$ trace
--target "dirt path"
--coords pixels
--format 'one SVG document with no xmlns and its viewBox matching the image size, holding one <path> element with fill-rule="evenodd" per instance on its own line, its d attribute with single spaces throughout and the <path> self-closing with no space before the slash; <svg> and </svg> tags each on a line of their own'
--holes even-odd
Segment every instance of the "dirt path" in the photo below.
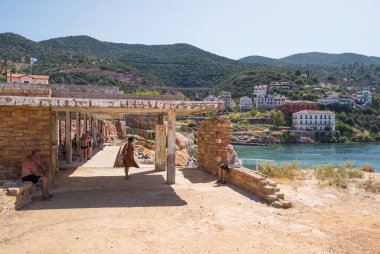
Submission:
<svg viewBox="0 0 380 254">
<path fill-rule="evenodd" d="M 142 169 L 133 170 L 129 181 L 123 179 L 123 169 L 86 169 L 61 171 L 52 191 L 59 196 L 52 202 L 41 201 L 37 198 L 21 211 L 0 215 L 0 253 L 380 253 L 380 195 L 371 194 L 358 189 L 338 190 L 331 188 L 321 188 L 313 182 L 307 182 L 299 187 L 281 186 L 284 193 L 294 204 L 294 208 L 286 210 L 275 209 L 259 202 L 257 198 L 231 185 L 221 186 L 214 184 L 214 176 L 198 170 L 180 169 L 177 174 L 177 184 L 169 186 L 164 183 L 164 173 L 155 173 L 150 166 Z"/>
</svg>

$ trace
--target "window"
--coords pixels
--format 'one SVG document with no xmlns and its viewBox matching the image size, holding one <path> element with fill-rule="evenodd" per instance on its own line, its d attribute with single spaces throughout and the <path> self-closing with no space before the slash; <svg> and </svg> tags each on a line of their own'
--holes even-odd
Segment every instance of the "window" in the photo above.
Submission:
<svg viewBox="0 0 380 254">
<path fill-rule="evenodd" d="M 303 119 L 303 117 L 304 116 L 300 115 L 300 119 Z"/>
<path fill-rule="evenodd" d="M 315 120 L 315 124 L 317 124 L 317 120 Z"/>
<path fill-rule="evenodd" d="M 315 115 L 315 119 L 317 119 L 317 115 Z"/>
<path fill-rule="evenodd" d="M 324 119 L 328 118 L 326 117 L 328 116 L 324 115 Z"/>
<path fill-rule="evenodd" d="M 24 84 L 29 84 L 31 82 L 27 81 L 24 81 Z"/>
<path fill-rule="evenodd" d="M 307 120 L 306 119 L 305 124 L 308 124 Z"/>
<path fill-rule="evenodd" d="M 301 119 L 300 124 L 303 124 L 302 120 Z"/>
<path fill-rule="evenodd" d="M 331 119 L 331 115 L 329 115 L 328 119 Z"/>
<path fill-rule="evenodd" d="M 305 115 L 305 119 L 308 119 L 308 117 L 309 116 Z"/>
<path fill-rule="evenodd" d="M 322 119 L 322 115 L 320 115 L 320 119 Z"/>
<path fill-rule="evenodd" d="M 18 83 L 17 80 L 12 80 L 12 83 L 17 84 Z"/>
</svg>

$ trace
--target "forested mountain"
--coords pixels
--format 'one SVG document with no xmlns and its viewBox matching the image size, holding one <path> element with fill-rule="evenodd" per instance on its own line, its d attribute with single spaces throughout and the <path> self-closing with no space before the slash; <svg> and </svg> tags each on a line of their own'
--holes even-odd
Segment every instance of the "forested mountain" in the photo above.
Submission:
<svg viewBox="0 0 380 254">
<path fill-rule="evenodd" d="M 93 80 L 89 77 L 89 73 L 100 73 L 99 69 L 130 75 L 131 83 L 146 80 L 145 84 L 186 87 L 214 86 L 232 74 L 250 65 L 215 55 L 190 45 L 186 44 L 162 45 L 152 45 L 154 46 L 103 42 L 87 36 L 74 36 L 59 38 L 38 42 L 33 42 L 13 33 L 0 34 L 0 54 L 16 62 L 27 62 L 31 56 L 36 57 L 38 61 L 35 67 L 37 72 L 52 74 L 52 82 L 65 83 L 69 82 L 78 83 L 89 82 L 102 83 L 97 80 Z M 109 78 L 105 81 L 112 83 Z M 95 70 L 89 72 L 89 68 Z"/>
<path fill-rule="evenodd" d="M 257 64 L 274 65 L 274 66 L 279 65 L 286 65 L 286 63 L 285 63 L 280 60 L 272 58 L 260 56 L 249 56 L 247 57 L 246 57 L 239 59 L 239 61 L 247 63 Z"/>
<path fill-rule="evenodd" d="M 277 59 L 270 58 L 259 56 L 247 56 L 238 60 L 246 63 L 256 63 L 272 65 L 286 65 L 290 64 L 301 65 L 310 65 L 333 66 L 337 66 L 357 64 L 361 64 L 368 65 L 372 64 L 376 65 L 380 65 L 380 57 L 371 57 L 363 55 L 351 53 L 336 54 L 332 54 L 316 52 L 312 52 L 308 53 L 301 53 L 288 56 L 283 58 Z"/>
<path fill-rule="evenodd" d="M 145 89 L 149 90 L 153 86 L 200 87 L 204 86 L 231 91 L 234 97 L 251 94 L 254 85 L 276 81 L 290 81 L 300 85 L 315 84 L 322 82 L 361 87 L 376 86 L 380 87 L 380 65 L 375 64 L 380 58 L 351 54 L 344 54 L 338 55 L 318 53 L 310 53 L 293 55 L 279 60 L 257 56 L 249 57 L 236 61 L 207 52 L 188 44 L 156 45 L 151 46 L 143 45 L 103 42 L 87 36 L 72 36 L 37 42 L 32 41 L 18 35 L 10 33 L 2 33 L 0 37 L 0 65 L 6 56 L 12 63 L 13 68 L 21 66 L 21 72 L 27 72 L 30 56 L 39 59 L 33 67 L 33 73 L 49 74 L 51 83 L 118 85 L 126 91 Z M 339 62 L 346 63 L 343 65 L 335 65 Z M 318 65 L 321 61 L 330 65 L 323 64 Z"/>
</svg>

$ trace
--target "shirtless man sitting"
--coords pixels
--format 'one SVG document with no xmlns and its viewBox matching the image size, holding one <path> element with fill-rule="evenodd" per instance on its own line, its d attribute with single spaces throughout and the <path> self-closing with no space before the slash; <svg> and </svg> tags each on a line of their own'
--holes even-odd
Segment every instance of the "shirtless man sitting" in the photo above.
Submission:
<svg viewBox="0 0 380 254">
<path fill-rule="evenodd" d="M 41 182 L 43 198 L 44 200 L 51 201 L 53 200 L 53 195 L 49 195 L 48 190 L 48 180 L 49 170 L 47 169 L 41 164 L 40 159 L 40 149 L 36 149 L 22 161 L 22 166 L 21 177 L 22 181 L 30 181 L 36 184 L 37 182 Z M 42 174 L 37 170 L 37 166 L 41 167 Z"/>
</svg>

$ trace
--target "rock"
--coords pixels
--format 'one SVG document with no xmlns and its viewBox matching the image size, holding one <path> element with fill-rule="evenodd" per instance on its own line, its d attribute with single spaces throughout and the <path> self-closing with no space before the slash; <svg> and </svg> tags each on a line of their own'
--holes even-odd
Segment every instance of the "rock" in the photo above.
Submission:
<svg viewBox="0 0 380 254">
<path fill-rule="evenodd" d="M 275 193 L 275 188 L 271 186 L 264 186 L 263 185 L 262 190 L 265 194 L 270 194 L 268 195 L 273 194 Z"/>
<path fill-rule="evenodd" d="M 271 206 L 277 208 L 282 208 L 283 206 L 283 204 L 282 203 L 278 201 L 275 201 L 271 203 Z"/>
<path fill-rule="evenodd" d="M 176 166 L 186 166 L 188 162 L 189 158 L 189 154 L 187 153 L 186 149 L 181 149 L 183 150 L 176 151 L 175 154 L 175 160 Z"/>
<path fill-rule="evenodd" d="M 274 181 L 268 180 L 268 184 L 273 187 L 276 187 L 277 185 L 278 184 Z"/>
<path fill-rule="evenodd" d="M 23 188 L 17 187 L 11 187 L 13 188 L 8 188 L 8 194 L 11 196 L 17 196 L 21 194 L 23 192 Z"/>
<path fill-rule="evenodd" d="M 276 196 L 280 199 L 284 199 L 284 194 L 282 193 L 277 193 Z"/>
<path fill-rule="evenodd" d="M 282 204 L 283 208 L 287 209 L 292 207 L 292 206 L 291 202 L 287 201 L 282 201 Z"/>
<path fill-rule="evenodd" d="M 178 148 L 178 150 L 181 150 L 186 149 L 188 154 L 191 154 L 191 156 L 194 152 L 194 142 L 183 135 L 179 133 L 176 133 L 176 145 Z"/>
</svg>

